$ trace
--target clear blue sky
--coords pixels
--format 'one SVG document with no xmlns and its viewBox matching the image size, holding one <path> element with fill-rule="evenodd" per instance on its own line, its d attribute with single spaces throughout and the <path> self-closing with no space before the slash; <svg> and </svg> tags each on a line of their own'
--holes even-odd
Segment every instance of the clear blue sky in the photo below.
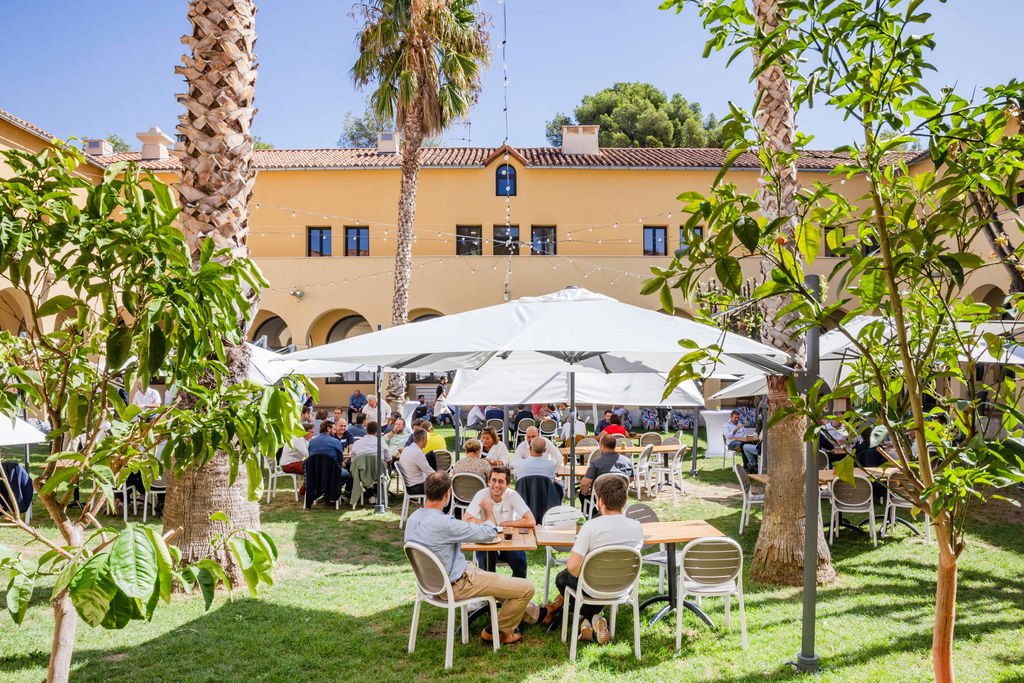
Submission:
<svg viewBox="0 0 1024 683">
<path fill-rule="evenodd" d="M 0 3 L 0 25 L 6 27 L 0 49 L 0 107 L 63 137 L 117 133 L 138 149 L 135 133 L 155 125 L 172 134 L 181 108 L 174 98 L 184 87 L 173 71 L 184 49 L 179 37 L 188 30 L 184 0 L 104 0 L 100 2 L 36 0 Z M 722 58 L 701 59 L 705 35 L 691 7 L 681 15 L 657 10 L 658 0 L 507 0 L 510 142 L 517 146 L 545 145 L 544 124 L 557 111 L 570 113 L 581 97 L 618 81 L 648 81 L 670 94 L 676 92 L 703 105 L 705 112 L 723 113 L 729 100 L 749 108 L 753 90 L 747 79 L 750 64 L 742 57 L 727 71 Z M 255 133 L 279 148 L 334 147 L 346 110 L 363 111 L 363 95 L 353 87 L 348 72 L 356 54 L 354 38 L 360 22 L 350 16 L 350 2 L 325 0 L 263 0 L 257 15 L 259 71 Z M 1011 78 L 1019 61 L 1020 28 L 1024 22 L 1024 4 L 1009 0 L 954 0 L 947 4 L 926 3 L 936 16 L 930 25 L 939 45 L 931 60 L 940 69 L 932 84 L 958 83 L 962 91 Z M 471 127 L 457 126 L 445 137 L 444 144 L 486 146 L 499 145 L 505 136 L 501 59 L 502 7 L 496 0 L 481 0 L 482 9 L 490 14 L 494 60 L 483 81 L 483 93 L 470 115 Z M 849 139 L 841 121 L 813 110 L 800 115 L 800 129 L 816 136 L 815 147 L 833 147 Z"/>
</svg>

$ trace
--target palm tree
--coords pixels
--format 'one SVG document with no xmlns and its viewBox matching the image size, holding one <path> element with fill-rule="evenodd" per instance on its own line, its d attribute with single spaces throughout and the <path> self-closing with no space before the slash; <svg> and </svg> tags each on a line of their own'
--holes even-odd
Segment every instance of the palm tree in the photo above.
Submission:
<svg viewBox="0 0 1024 683">
<path fill-rule="evenodd" d="M 764 516 L 752 560 L 751 576 L 758 581 L 801 585 L 803 577 L 804 535 L 803 525 L 805 501 L 801 484 L 805 477 L 804 436 L 806 424 L 804 417 L 792 415 L 775 424 L 768 434 L 768 445 L 764 457 L 771 455 L 772 483 L 766 488 Z M 795 112 L 790 86 L 782 66 L 776 63 L 758 74 L 756 84 L 758 99 L 756 121 L 770 151 L 792 154 L 796 135 Z M 797 215 L 795 199 L 798 188 L 795 161 L 771 170 L 772 178 L 762 176 L 758 197 L 762 214 L 770 220 L 780 216 Z M 803 365 L 806 360 L 804 340 L 787 329 L 787 316 L 780 316 L 778 311 L 789 302 L 789 298 L 775 297 L 761 302 L 763 322 L 761 326 L 762 341 L 787 352 L 794 367 Z M 753 8 L 758 30 L 768 36 L 780 26 L 779 0 L 754 0 Z M 784 375 L 768 376 L 768 415 L 773 414 L 790 403 Z M 825 583 L 833 582 L 836 576 L 820 525 L 818 531 L 818 581 Z M 795 221 L 788 224 L 789 244 L 796 258 L 801 258 L 795 247 Z M 766 259 L 762 263 L 762 281 L 770 279 L 772 265 Z"/>
<path fill-rule="evenodd" d="M 234 258 L 248 256 L 248 205 L 255 177 L 252 167 L 253 144 L 250 129 L 255 111 L 253 96 L 256 71 L 254 17 L 256 10 L 253 0 L 190 0 L 188 14 L 193 33 L 182 38 L 192 51 L 174 71 L 185 77 L 189 91 L 179 99 L 186 105 L 177 130 L 186 138 L 180 182 L 176 187 L 183 208 L 178 220 L 196 263 L 204 240 L 213 239 L 217 249 L 228 248 Z M 227 532 L 227 523 L 208 519 L 214 511 L 222 510 L 235 528 L 259 528 L 259 504 L 248 501 L 244 475 L 229 486 L 228 457 L 220 452 L 199 470 L 187 470 L 178 478 L 169 473 L 164 516 L 164 530 L 183 528 L 175 540 L 185 560 L 194 561 L 208 554 L 214 534 Z M 244 346 L 224 345 L 232 383 L 245 381 L 249 356 Z M 217 558 L 236 582 L 242 579 L 240 570 L 225 551 Z M 258 306 L 259 291 L 250 292 L 251 309 L 238 323 L 244 333 Z M 186 408 L 192 397 L 183 395 L 180 399 Z"/>
<path fill-rule="evenodd" d="M 488 63 L 490 54 L 484 16 L 474 13 L 474 0 L 369 0 L 357 6 L 366 22 L 358 37 L 360 55 L 350 71 L 358 86 L 375 85 L 369 99 L 373 111 L 385 120 L 395 120 L 402 134 L 401 157 L 401 179 L 394 274 L 392 326 L 408 323 L 413 232 L 419 165 L 418 152 L 425 137 L 438 135 L 456 118 L 467 112 L 480 88 L 480 67 Z M 406 393 L 404 374 L 394 373 L 390 378 L 388 400 L 400 400 Z"/>
</svg>

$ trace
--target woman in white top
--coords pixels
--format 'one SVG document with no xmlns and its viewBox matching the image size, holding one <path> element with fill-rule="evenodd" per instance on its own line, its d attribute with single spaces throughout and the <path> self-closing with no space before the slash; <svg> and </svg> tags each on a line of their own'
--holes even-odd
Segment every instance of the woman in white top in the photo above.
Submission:
<svg viewBox="0 0 1024 683">
<path fill-rule="evenodd" d="M 482 430 L 479 438 L 482 445 L 482 450 L 481 457 L 491 461 L 507 465 L 510 460 L 510 454 L 507 448 L 498 437 L 496 431 L 493 427 L 487 427 Z"/>
</svg>

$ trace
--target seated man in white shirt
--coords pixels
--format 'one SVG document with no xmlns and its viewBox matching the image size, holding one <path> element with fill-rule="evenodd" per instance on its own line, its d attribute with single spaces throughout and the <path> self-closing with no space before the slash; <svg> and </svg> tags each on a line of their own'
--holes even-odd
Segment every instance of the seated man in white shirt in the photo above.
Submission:
<svg viewBox="0 0 1024 683">
<path fill-rule="evenodd" d="M 427 477 L 434 472 L 427 459 L 423 449 L 427 442 L 428 436 L 427 431 L 421 428 L 416 428 L 412 434 L 413 443 L 403 449 L 399 460 L 402 476 L 408 493 L 419 495 L 424 493 L 423 484 Z"/>
<path fill-rule="evenodd" d="M 378 400 L 375 395 L 368 395 L 366 398 L 368 403 L 363 407 L 361 412 L 367 415 L 367 419 L 377 420 L 377 410 Z M 385 402 L 380 402 L 381 414 L 382 421 L 386 421 L 391 414 L 392 411 L 389 405 Z"/>
<path fill-rule="evenodd" d="M 288 447 L 284 448 L 279 463 L 280 468 L 283 472 L 300 476 L 304 474 L 303 464 L 308 455 L 308 441 L 312 439 L 314 435 L 313 422 L 307 421 L 301 424 L 307 432 L 302 436 L 292 438 Z M 306 491 L 304 482 L 299 492 L 300 497 Z"/>
<path fill-rule="evenodd" d="M 486 422 L 486 420 L 481 406 L 474 405 L 471 409 L 468 415 L 466 425 L 468 429 L 475 429 L 483 426 Z"/>
<path fill-rule="evenodd" d="M 493 466 L 487 487 L 477 492 L 466 511 L 465 520 L 474 523 L 489 521 L 500 527 L 532 528 L 536 526 L 535 518 L 527 505 L 516 491 L 508 489 L 510 470 L 504 466 Z M 527 578 L 527 560 L 525 551 L 499 551 L 497 555 L 497 561 L 508 563 L 515 578 Z M 485 553 L 477 552 L 477 564 L 484 564 Z"/>
<path fill-rule="evenodd" d="M 524 441 L 519 444 L 510 459 L 509 464 L 511 470 L 516 471 L 517 463 L 530 458 L 531 446 L 534 440 L 539 439 L 543 441 L 545 445 L 544 453 L 549 460 L 557 466 L 564 463 L 563 457 L 557 447 L 547 439 L 539 435 L 539 431 L 537 427 L 529 427 L 526 431 Z"/>
<path fill-rule="evenodd" d="M 570 427 L 574 426 L 574 432 L 578 437 L 579 435 L 586 436 L 588 432 L 587 431 L 586 423 L 582 421 L 577 417 L 572 423 L 567 419 L 561 428 L 560 435 L 563 442 L 568 443 L 570 438 Z"/>
<path fill-rule="evenodd" d="M 159 392 L 151 385 L 143 391 L 141 379 L 135 385 L 136 392 L 133 397 L 132 403 L 141 409 L 146 410 L 160 407 L 162 403 Z"/>
<path fill-rule="evenodd" d="M 549 624 L 557 610 L 563 607 L 565 587 L 577 588 L 579 575 L 585 558 L 591 552 L 610 545 L 624 545 L 640 550 L 644 540 L 644 532 L 640 523 L 621 514 L 627 499 L 628 486 L 620 477 L 606 477 L 595 483 L 597 504 L 601 515 L 586 522 L 580 530 L 568 559 L 566 568 L 557 575 L 556 579 L 559 595 L 546 608 L 544 622 Z M 603 645 L 612 640 L 606 619 L 600 615 L 602 605 L 588 605 L 581 606 L 580 633 L 573 636 L 586 641 L 593 640 L 596 630 L 598 642 Z M 572 604 L 566 604 L 564 609 L 573 609 Z"/>
</svg>

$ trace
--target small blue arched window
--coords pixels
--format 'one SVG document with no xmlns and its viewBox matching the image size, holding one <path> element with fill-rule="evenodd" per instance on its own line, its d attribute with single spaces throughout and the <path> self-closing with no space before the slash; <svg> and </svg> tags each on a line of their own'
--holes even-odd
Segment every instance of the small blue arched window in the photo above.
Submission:
<svg viewBox="0 0 1024 683">
<path fill-rule="evenodd" d="M 496 169 L 496 196 L 516 196 L 516 171 L 514 167 L 508 164 L 503 164 Z"/>
</svg>

